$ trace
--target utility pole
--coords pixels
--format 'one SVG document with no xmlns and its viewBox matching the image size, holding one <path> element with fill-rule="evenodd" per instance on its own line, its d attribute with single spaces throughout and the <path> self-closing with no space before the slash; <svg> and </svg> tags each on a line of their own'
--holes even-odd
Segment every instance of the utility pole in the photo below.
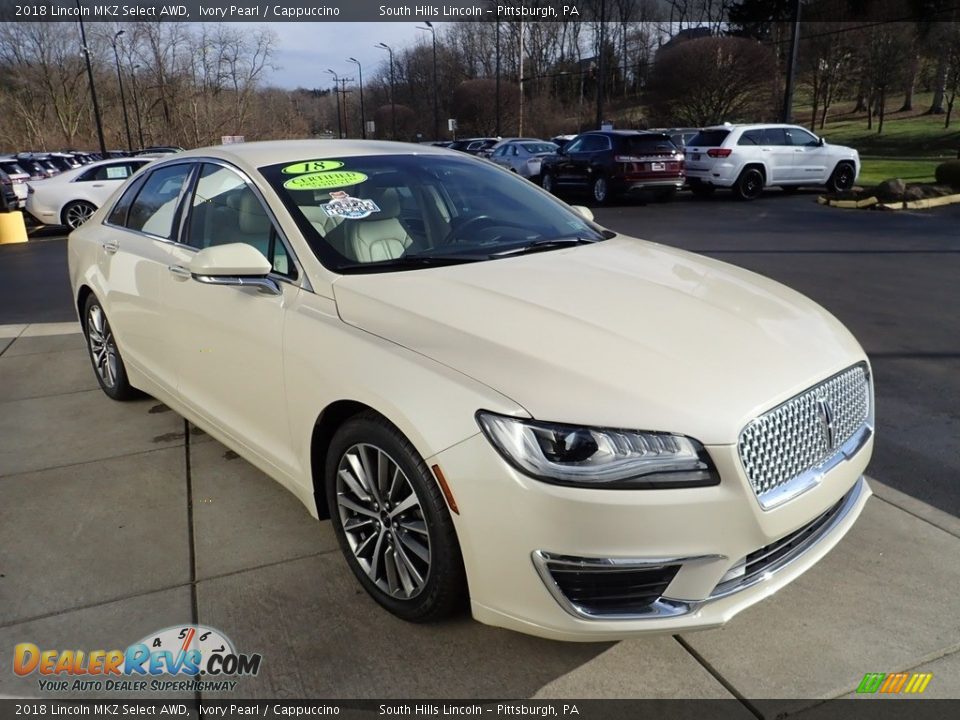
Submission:
<svg viewBox="0 0 960 720">
<path fill-rule="evenodd" d="M 525 23 L 522 19 L 520 22 L 520 37 L 519 48 L 520 52 L 519 63 L 519 109 L 518 136 L 523 137 L 523 116 L 524 94 L 524 49 Z"/>
<path fill-rule="evenodd" d="M 792 108 L 798 52 L 800 32 L 800 24 L 801 0 L 795 0 L 793 26 L 790 50 L 790 56 L 787 71 L 786 83 L 783 103 L 782 118 L 782 122 L 787 123 L 792 122 Z"/>
<path fill-rule="evenodd" d="M 391 88 L 390 99 L 391 113 L 392 135 L 391 139 L 395 141 L 397 139 L 396 122 L 395 86 L 394 63 L 394 53 L 391 47 L 382 42 L 375 46 L 376 48 L 387 50 L 389 54 L 390 72 L 390 84 Z"/>
<path fill-rule="evenodd" d="M 498 18 L 495 22 L 495 44 L 496 50 L 495 73 L 496 77 L 495 84 L 495 137 L 501 137 L 501 112 L 500 91 L 501 69 L 500 34 L 500 23 Z"/>
<path fill-rule="evenodd" d="M 436 31 L 431 21 L 425 21 L 426 27 L 416 26 L 421 30 L 430 31 L 432 35 L 433 63 L 433 108 L 434 140 L 439 140 L 439 115 L 438 92 L 437 48 Z"/>
<path fill-rule="evenodd" d="M 336 97 L 336 105 L 338 129 L 338 138 L 343 139 L 343 129 L 341 121 L 340 100 L 338 89 L 338 85 L 339 79 L 336 73 L 331 69 L 327 69 L 326 72 L 334 76 L 334 85 L 333 90 Z"/>
<path fill-rule="evenodd" d="M 104 138 L 99 106 L 97 98 L 92 70 L 82 17 L 82 11 L 79 0 L 76 1 L 83 53 L 85 58 L 94 116 L 102 158 L 106 159 L 107 152 Z"/>
<path fill-rule="evenodd" d="M 600 0 L 599 21 L 599 42 L 597 84 L 596 113 L 596 129 L 600 129 L 603 121 L 604 87 L 605 64 L 604 59 L 605 29 L 605 0 Z"/>
<path fill-rule="evenodd" d="M 119 88 L 121 99 L 123 116 L 127 142 L 128 151 L 132 153 L 132 140 L 123 84 L 118 51 L 117 44 L 119 37 L 126 32 L 121 28 L 114 36 L 112 43 L 112 47 L 114 52 Z"/>
<path fill-rule="evenodd" d="M 340 83 L 340 92 L 343 96 L 342 103 L 344 138 L 349 138 L 349 125 L 347 109 L 347 100 L 346 96 L 348 91 L 346 89 L 346 83 L 355 80 L 352 78 L 341 78 L 336 82 Z M 338 108 L 341 106 L 338 102 Z"/>
<path fill-rule="evenodd" d="M 137 126 L 140 149 L 145 147 L 140 107 L 137 79 L 136 71 L 142 66 L 134 64 L 131 74 L 131 81 Z"/>
<path fill-rule="evenodd" d="M 347 61 L 357 65 L 358 69 L 359 83 L 360 106 L 362 138 L 366 140 L 366 125 L 364 105 L 363 92 L 362 67 L 359 61 L 355 58 L 351 57 Z"/>
</svg>

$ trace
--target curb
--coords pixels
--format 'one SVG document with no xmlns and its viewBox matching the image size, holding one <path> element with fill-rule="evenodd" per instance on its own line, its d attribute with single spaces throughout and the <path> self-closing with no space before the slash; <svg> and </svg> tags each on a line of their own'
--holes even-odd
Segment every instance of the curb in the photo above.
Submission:
<svg viewBox="0 0 960 720">
<path fill-rule="evenodd" d="M 954 194 L 943 196 L 911 201 L 904 201 L 888 203 L 880 203 L 876 197 L 870 197 L 858 201 L 852 200 L 831 200 L 822 195 L 818 197 L 817 202 L 822 205 L 846 209 L 859 209 L 871 207 L 888 210 L 900 210 L 904 209 L 915 210 L 920 210 L 960 203 L 960 194 Z"/>
</svg>

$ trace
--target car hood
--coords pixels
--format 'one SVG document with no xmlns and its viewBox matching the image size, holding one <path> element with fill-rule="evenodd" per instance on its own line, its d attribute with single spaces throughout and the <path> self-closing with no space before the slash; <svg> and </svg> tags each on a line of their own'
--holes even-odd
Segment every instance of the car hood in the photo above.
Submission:
<svg viewBox="0 0 960 720">
<path fill-rule="evenodd" d="M 865 358 L 859 344 L 835 318 L 807 298 L 779 284 L 745 270 L 693 254 L 620 236 L 602 243 L 485 262 L 403 272 L 343 276 L 333 284 L 338 310 L 343 321 L 438 361 L 485 384 L 508 397 L 537 419 L 602 426 L 680 432 L 708 444 L 733 444 L 748 420 L 829 375 Z"/>
</svg>

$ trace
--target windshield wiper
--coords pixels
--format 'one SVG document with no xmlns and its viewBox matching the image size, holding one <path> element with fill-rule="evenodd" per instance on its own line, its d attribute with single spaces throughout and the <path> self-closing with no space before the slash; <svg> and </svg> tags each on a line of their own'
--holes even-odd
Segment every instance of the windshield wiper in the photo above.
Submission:
<svg viewBox="0 0 960 720">
<path fill-rule="evenodd" d="M 365 263 L 349 263 L 341 265 L 336 268 L 337 272 L 347 273 L 367 270 L 374 271 L 411 269 L 415 268 L 436 267 L 489 260 L 491 256 L 483 255 L 449 254 L 424 254 L 408 254 L 395 258 Z"/>
<path fill-rule="evenodd" d="M 573 246 L 593 244 L 602 241 L 576 236 L 571 237 L 547 238 L 534 241 L 518 247 L 491 254 L 490 258 L 498 258 L 526 254 L 548 250 Z"/>
</svg>

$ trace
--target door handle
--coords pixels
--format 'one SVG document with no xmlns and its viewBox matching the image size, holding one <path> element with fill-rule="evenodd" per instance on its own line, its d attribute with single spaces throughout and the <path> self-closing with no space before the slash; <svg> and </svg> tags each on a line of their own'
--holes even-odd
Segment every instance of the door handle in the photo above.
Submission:
<svg viewBox="0 0 960 720">
<path fill-rule="evenodd" d="M 176 279 L 186 280 L 191 278 L 192 274 L 189 269 L 185 268 L 181 266 L 168 266 L 168 270 Z"/>
<path fill-rule="evenodd" d="M 92 185 L 92 187 L 97 188 L 102 188 L 104 185 L 101 183 L 96 183 Z"/>
<path fill-rule="evenodd" d="M 107 241 L 102 243 L 102 247 L 104 251 L 108 254 L 112 255 L 116 253 L 119 249 L 119 245 L 117 241 Z"/>
</svg>

